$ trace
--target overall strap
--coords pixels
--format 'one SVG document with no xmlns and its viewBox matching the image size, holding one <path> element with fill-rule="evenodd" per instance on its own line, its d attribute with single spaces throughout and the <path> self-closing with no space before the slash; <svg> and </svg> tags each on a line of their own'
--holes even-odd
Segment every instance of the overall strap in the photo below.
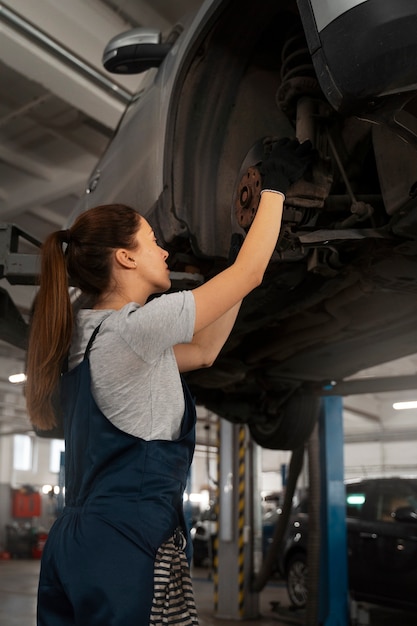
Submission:
<svg viewBox="0 0 417 626">
<path fill-rule="evenodd" d="M 102 322 L 96 327 L 91 336 L 86 347 L 83 359 L 84 360 L 88 358 L 93 343 L 97 335 L 104 320 L 102 320 Z"/>
</svg>

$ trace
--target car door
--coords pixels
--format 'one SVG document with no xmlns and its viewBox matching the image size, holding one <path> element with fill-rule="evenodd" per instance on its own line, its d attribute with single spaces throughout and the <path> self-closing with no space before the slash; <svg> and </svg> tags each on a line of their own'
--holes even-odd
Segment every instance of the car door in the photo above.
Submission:
<svg viewBox="0 0 417 626">
<path fill-rule="evenodd" d="M 366 517 L 358 525 L 356 534 L 356 559 L 362 570 L 353 583 L 357 595 L 365 599 L 394 606 L 417 606 L 416 592 L 417 586 L 417 515 L 414 519 L 410 516 L 407 522 L 397 521 L 395 512 L 401 507 L 409 506 L 417 512 L 417 486 L 410 481 L 385 479 L 376 482 L 374 491 Z"/>
<path fill-rule="evenodd" d="M 374 506 L 374 483 L 367 481 L 357 481 L 352 483 L 346 483 L 346 505 L 347 527 L 348 570 L 349 580 L 349 588 L 355 595 L 366 591 L 368 583 L 368 576 L 366 559 L 363 550 L 363 540 L 362 533 L 367 531 L 372 532 L 372 524 L 371 520 L 373 515 Z"/>
</svg>

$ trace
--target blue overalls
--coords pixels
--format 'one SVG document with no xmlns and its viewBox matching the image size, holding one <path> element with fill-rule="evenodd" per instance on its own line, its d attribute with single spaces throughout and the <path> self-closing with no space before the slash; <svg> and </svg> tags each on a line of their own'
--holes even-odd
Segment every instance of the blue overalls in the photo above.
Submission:
<svg viewBox="0 0 417 626">
<path fill-rule="evenodd" d="M 119 430 L 101 413 L 92 396 L 89 363 L 89 353 L 97 328 L 86 349 L 83 362 L 62 377 L 61 394 L 64 409 L 66 504 L 63 512 L 53 525 L 43 552 L 38 595 L 38 626 L 148 626 L 153 595 L 154 563 L 157 550 L 180 526 L 187 538 L 187 548 L 191 546 L 183 515 L 183 495 L 195 445 L 195 407 L 189 391 L 184 382 L 185 410 L 179 439 L 172 441 L 158 440 L 146 441 Z"/>
</svg>

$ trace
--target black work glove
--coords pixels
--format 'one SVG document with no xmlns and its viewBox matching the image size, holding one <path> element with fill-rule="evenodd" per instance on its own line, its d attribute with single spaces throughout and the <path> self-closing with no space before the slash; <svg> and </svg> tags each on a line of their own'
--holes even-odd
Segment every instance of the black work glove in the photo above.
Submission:
<svg viewBox="0 0 417 626">
<path fill-rule="evenodd" d="M 300 144 L 297 139 L 282 138 L 278 141 L 273 148 L 270 154 L 261 164 L 260 171 L 263 178 L 262 183 L 262 190 L 268 189 L 285 194 L 289 186 L 301 178 L 311 164 L 316 152 L 312 147 L 312 143 L 308 140 Z"/>
</svg>

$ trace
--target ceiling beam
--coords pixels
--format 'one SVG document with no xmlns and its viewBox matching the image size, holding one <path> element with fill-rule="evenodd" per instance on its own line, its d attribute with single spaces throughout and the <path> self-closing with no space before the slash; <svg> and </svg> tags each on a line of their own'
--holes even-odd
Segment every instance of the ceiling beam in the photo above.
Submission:
<svg viewBox="0 0 417 626">
<path fill-rule="evenodd" d="M 18 215 L 26 211 L 31 210 L 34 206 L 47 204 L 68 194 L 74 194 L 78 196 L 83 192 L 88 177 L 96 163 L 96 158 L 89 154 L 80 155 L 72 161 L 67 161 L 64 168 L 58 167 L 51 169 L 50 175 L 46 181 L 44 178 L 27 181 L 23 187 L 17 188 L 9 194 L 6 200 L 0 202 L 0 217 L 3 221 L 12 220 Z"/>
<path fill-rule="evenodd" d="M 348 412 L 354 415 L 364 418 L 373 422 L 380 423 L 381 423 L 381 419 L 379 415 L 350 406 L 344 404 L 343 409 L 344 412 Z"/>
<path fill-rule="evenodd" d="M 103 70 L 98 71 L 90 61 L 86 61 L 60 45 L 57 32 L 51 43 L 47 34 L 42 38 L 43 31 L 38 31 L 39 39 L 32 33 L 37 31 L 25 19 L 0 4 L 0 55 L 4 63 L 16 71 L 41 85 L 62 99 L 108 128 L 115 129 L 125 109 L 131 93 L 116 84 L 110 74 L 106 76 Z M 77 43 L 80 39 L 79 30 L 73 44 L 78 54 Z M 17 25 L 12 24 L 12 16 L 16 16 Z M 28 27 L 28 33 L 24 33 L 22 24 Z"/>
<path fill-rule="evenodd" d="M 121 17 L 127 19 L 132 18 L 137 26 L 151 26 L 163 32 L 167 32 L 172 26 L 171 22 L 166 19 L 148 3 L 141 0 L 125 0 L 121 3 L 120 0 L 102 0 L 102 3 L 110 8 L 115 13 Z"/>
<path fill-rule="evenodd" d="M 0 145 L 0 160 L 15 168 L 20 172 L 28 174 L 33 177 L 41 178 L 41 179 L 46 180 L 51 177 L 51 168 L 35 159 L 33 156 L 26 156 L 21 150 L 13 148 L 13 144 L 8 145 Z"/>
<path fill-rule="evenodd" d="M 66 49 L 73 52 L 77 57 L 87 62 L 90 66 L 117 85 L 132 93 L 136 92 L 140 78 L 136 76 L 116 76 L 107 72 L 102 65 L 102 55 L 105 47 L 111 38 L 131 28 L 133 24 L 119 15 L 114 11 L 108 8 L 99 0 L 67 0 L 60 2 L 53 0 L 44 0 L 33 2 L 26 0 L 5 0 L 0 3 L 4 8 L 13 13 Z"/>
<path fill-rule="evenodd" d="M 338 381 L 331 386 L 316 388 L 316 394 L 323 396 L 345 396 L 372 393 L 383 393 L 393 391 L 401 391 L 410 390 L 412 391 L 417 389 L 417 374 L 412 375 L 377 377 L 359 379 L 354 379 Z"/>
<path fill-rule="evenodd" d="M 403 428 L 393 429 L 381 428 L 369 432 L 355 433 L 345 433 L 344 438 L 344 444 L 365 443 L 377 443 L 381 442 L 388 443 L 411 441 L 415 441 L 417 438 L 417 428 L 409 429 Z"/>
</svg>

